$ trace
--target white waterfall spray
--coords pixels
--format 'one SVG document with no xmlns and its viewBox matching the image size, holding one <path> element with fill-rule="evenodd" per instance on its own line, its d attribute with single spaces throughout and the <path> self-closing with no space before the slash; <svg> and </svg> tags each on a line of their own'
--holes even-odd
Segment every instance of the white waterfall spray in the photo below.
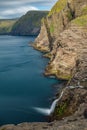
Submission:
<svg viewBox="0 0 87 130">
<path fill-rule="evenodd" d="M 54 110 L 58 101 L 60 100 L 63 95 L 64 91 L 63 90 L 59 98 L 53 101 L 52 105 L 51 105 L 50 109 L 43 108 L 35 107 L 33 109 L 40 113 L 44 115 L 48 115 L 47 116 L 54 112 Z"/>
<path fill-rule="evenodd" d="M 54 111 L 57 103 L 59 102 L 63 95 L 66 89 L 71 88 L 69 89 L 79 88 L 83 88 L 83 87 L 82 85 L 81 87 L 79 82 L 77 86 L 69 86 L 64 89 L 63 90 L 60 95 L 58 99 L 54 100 L 50 108 L 48 109 L 44 108 L 34 107 L 33 109 L 42 114 L 47 116 L 51 115 Z"/>
</svg>

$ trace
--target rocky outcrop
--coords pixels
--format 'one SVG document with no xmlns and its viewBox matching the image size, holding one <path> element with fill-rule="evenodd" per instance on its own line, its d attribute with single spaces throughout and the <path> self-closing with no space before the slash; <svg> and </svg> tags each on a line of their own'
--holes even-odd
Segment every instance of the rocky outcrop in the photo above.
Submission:
<svg viewBox="0 0 87 130">
<path fill-rule="evenodd" d="M 78 79 L 83 80 L 86 78 L 86 74 L 87 74 L 84 70 L 87 70 L 87 65 L 86 67 L 87 60 L 86 56 L 87 48 L 87 19 L 87 2 L 86 0 L 80 1 L 82 0 L 75 0 L 77 1 L 71 0 L 62 0 L 64 1 L 59 0 L 53 8 L 49 14 L 46 18 L 42 20 L 42 24 L 41 31 L 39 35 L 35 41 L 34 47 L 41 51 L 48 52 L 45 56 L 50 57 L 51 60 L 46 68 L 45 75 L 54 75 L 58 78 L 66 80 L 68 80 L 75 76 L 76 79 L 78 76 Z M 82 70 L 83 67 L 84 69 Z M 78 71 L 81 70 L 83 71 Z M 79 9 L 80 7 L 80 11 Z"/>
<path fill-rule="evenodd" d="M 63 79 L 69 80 L 70 79 L 73 77 L 76 79 L 79 79 L 80 81 L 86 79 L 87 74 L 86 69 L 87 71 L 87 60 L 86 56 L 87 52 L 87 34 L 86 30 L 83 29 L 85 28 L 80 28 L 73 26 L 69 28 L 70 29 L 65 30 L 61 33 L 59 35 L 55 43 L 57 45 L 54 48 L 54 49 L 51 53 L 53 56 L 51 61 L 47 67 L 46 70 L 45 74 L 48 75 L 54 75 L 52 74 L 56 75 L 56 77 Z"/>
<path fill-rule="evenodd" d="M 86 108 L 85 106 L 84 108 L 83 103 L 86 107 L 87 106 L 87 85 L 86 87 L 87 83 L 86 81 L 84 85 L 84 81 L 82 84 L 81 82 L 81 86 L 85 86 L 81 88 L 77 87 L 79 88 L 75 87 L 76 86 L 77 86 L 76 84 L 72 82 L 72 86 L 70 87 L 75 86 L 73 87 L 75 88 L 69 89 L 71 88 L 66 89 L 65 93 L 64 93 L 62 98 L 60 102 L 59 101 L 56 107 L 55 111 L 52 116 L 52 120 L 57 119 L 58 119 L 58 120 L 63 118 L 64 117 L 72 115 L 72 117 L 74 113 L 78 110 L 79 110 L 79 107 L 82 106 L 83 108 L 80 109 L 84 109 L 83 114 L 85 117 L 86 119 Z M 59 97 L 59 94 L 57 94 L 57 97 Z"/>
<path fill-rule="evenodd" d="M 84 116 L 83 114 L 86 108 L 87 108 L 87 104 L 86 106 L 83 102 L 82 106 L 81 104 L 78 110 L 77 110 L 73 116 L 71 116 L 64 118 L 60 121 L 56 121 L 56 120 L 52 122 L 46 123 L 48 122 L 40 123 L 42 122 L 30 123 L 23 123 L 16 125 L 10 124 L 12 125 L 5 125 L 1 127 L 0 126 L 0 130 L 87 130 L 87 120 Z"/>
<path fill-rule="evenodd" d="M 45 75 L 47 76 L 52 75 L 59 79 L 66 80 L 68 81 L 68 84 L 65 86 L 69 85 L 76 86 L 79 82 L 83 87 L 84 85 L 84 89 L 78 88 L 80 89 L 74 89 L 70 90 L 70 89 L 66 91 L 61 100 L 58 104 L 54 113 L 52 116 L 52 119 L 61 119 L 66 116 L 72 115 L 74 113 L 78 110 L 78 107 L 84 103 L 87 107 L 87 1 L 85 0 L 59 0 L 52 9 L 48 15 L 42 22 L 42 27 L 39 35 L 35 41 L 34 47 L 38 49 L 39 50 L 46 52 L 44 57 L 48 57 L 51 59 L 50 60 L 45 70 Z M 84 109 L 86 109 L 84 113 L 86 118 L 87 110 L 87 108 Z M 59 95 L 56 96 L 59 97 Z M 69 129 L 68 127 L 67 130 Z M 76 128 L 71 128 L 74 129 Z"/>
</svg>

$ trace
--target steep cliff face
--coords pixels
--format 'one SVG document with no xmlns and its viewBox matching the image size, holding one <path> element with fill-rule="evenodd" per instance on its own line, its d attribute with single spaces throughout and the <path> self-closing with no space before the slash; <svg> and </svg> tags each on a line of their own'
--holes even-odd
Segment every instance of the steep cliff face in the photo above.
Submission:
<svg viewBox="0 0 87 130">
<path fill-rule="evenodd" d="M 35 45 L 34 46 L 38 49 L 42 51 L 47 51 L 46 56 L 51 58 L 49 59 L 51 59 L 47 67 L 46 68 L 45 75 L 54 75 L 58 78 L 66 80 L 70 80 L 73 77 L 78 80 L 83 80 L 87 78 L 87 71 L 86 73 L 87 68 L 86 63 L 87 65 L 87 60 L 86 56 L 87 52 L 87 1 L 85 0 L 59 0 L 54 6 L 46 18 L 42 20 L 42 25 L 41 30 L 39 35 L 35 41 Z"/>
<path fill-rule="evenodd" d="M 48 13 L 48 11 L 28 11 L 26 14 L 19 18 L 17 22 L 16 22 L 12 28 L 11 33 L 13 35 L 38 35 L 40 31 L 41 21 L 41 19 L 47 15 Z"/>
</svg>

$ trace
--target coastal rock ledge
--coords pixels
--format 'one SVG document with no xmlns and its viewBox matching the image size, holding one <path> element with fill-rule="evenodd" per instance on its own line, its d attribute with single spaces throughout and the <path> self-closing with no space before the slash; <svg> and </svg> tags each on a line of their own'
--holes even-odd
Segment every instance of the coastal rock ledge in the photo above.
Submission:
<svg viewBox="0 0 87 130">
<path fill-rule="evenodd" d="M 39 122 L 33 123 L 23 123 L 16 125 L 10 124 L 12 125 L 5 125 L 1 127 L 0 126 L 0 130 L 87 130 L 87 120 L 85 117 L 84 119 L 83 113 L 84 109 L 81 108 L 87 108 L 87 104 L 86 106 L 84 103 L 79 107 L 78 111 L 75 112 L 73 116 L 71 116 L 64 118 L 60 121 L 56 121 L 56 120 L 52 122 L 48 123 L 47 122 L 43 123 Z"/>
</svg>

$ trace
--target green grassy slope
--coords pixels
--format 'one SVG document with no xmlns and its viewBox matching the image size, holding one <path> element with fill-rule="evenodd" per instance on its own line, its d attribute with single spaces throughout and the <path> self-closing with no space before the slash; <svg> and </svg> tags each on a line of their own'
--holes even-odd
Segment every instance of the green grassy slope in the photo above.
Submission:
<svg viewBox="0 0 87 130">
<path fill-rule="evenodd" d="M 67 0 L 58 0 L 51 10 L 48 15 L 49 16 L 55 13 L 59 13 L 60 11 L 64 9 L 67 3 Z"/>
<path fill-rule="evenodd" d="M 0 18 L 0 35 L 7 34 L 9 34 L 11 31 L 12 27 L 17 20 L 18 19 L 10 19 L 6 20 L 8 19 L 4 20 L 6 19 L 1 20 Z"/>
<path fill-rule="evenodd" d="M 28 12 L 17 21 L 14 25 L 11 32 L 13 36 L 14 35 L 38 35 L 38 34 L 40 30 L 41 23 L 41 19 L 47 15 L 48 13 L 48 11 L 30 11 Z"/>
</svg>

